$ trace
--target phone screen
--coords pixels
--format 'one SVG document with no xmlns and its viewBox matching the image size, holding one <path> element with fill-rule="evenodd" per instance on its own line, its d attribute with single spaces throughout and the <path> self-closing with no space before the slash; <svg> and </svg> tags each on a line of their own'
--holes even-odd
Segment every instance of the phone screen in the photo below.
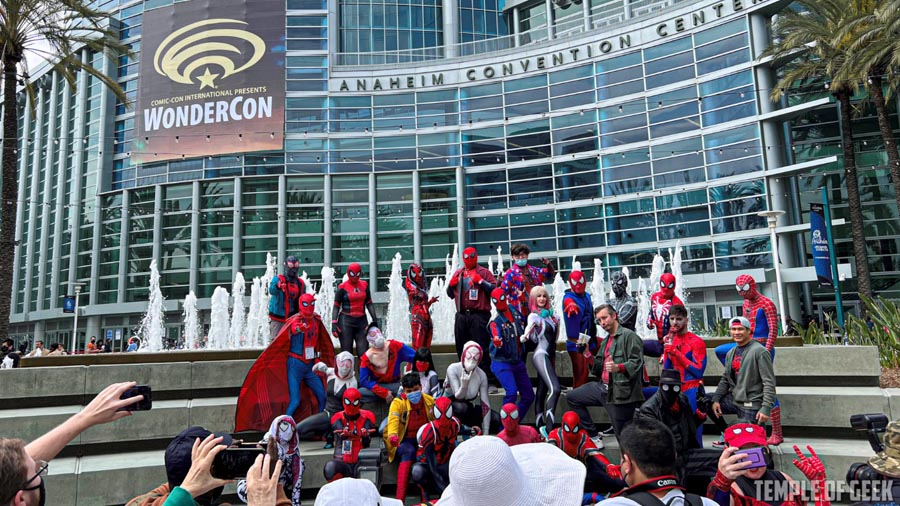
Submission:
<svg viewBox="0 0 900 506">
<path fill-rule="evenodd" d="M 736 453 L 747 454 L 745 461 L 748 460 L 752 463 L 744 469 L 753 469 L 767 466 L 762 446 L 754 448 L 750 448 L 738 450 Z"/>
<path fill-rule="evenodd" d="M 122 399 L 126 399 L 142 395 L 143 399 L 136 403 L 119 409 L 119 411 L 144 411 L 151 410 L 152 406 L 152 388 L 148 385 L 137 385 L 125 391 L 120 398 Z"/>
<path fill-rule="evenodd" d="M 211 473 L 214 477 L 228 480 L 246 477 L 249 470 L 256 460 L 257 456 L 265 454 L 266 450 L 262 448 L 229 448 L 217 454 L 211 467 Z"/>
</svg>

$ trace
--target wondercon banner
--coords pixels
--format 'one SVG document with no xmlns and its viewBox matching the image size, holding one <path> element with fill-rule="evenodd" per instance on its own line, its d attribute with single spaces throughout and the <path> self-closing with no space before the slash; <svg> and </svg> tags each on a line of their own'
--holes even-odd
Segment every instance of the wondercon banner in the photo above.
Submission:
<svg viewBox="0 0 900 506">
<path fill-rule="evenodd" d="M 192 0 L 144 12 L 141 58 L 132 160 L 139 163 L 232 153 L 282 149 L 284 120 L 285 0 Z"/>
<path fill-rule="evenodd" d="M 827 239 L 826 226 L 824 214 L 824 205 L 820 203 L 810 203 L 810 210 L 811 243 L 813 260 L 819 287 L 833 287 L 834 283 L 831 264 L 829 244 Z"/>
</svg>

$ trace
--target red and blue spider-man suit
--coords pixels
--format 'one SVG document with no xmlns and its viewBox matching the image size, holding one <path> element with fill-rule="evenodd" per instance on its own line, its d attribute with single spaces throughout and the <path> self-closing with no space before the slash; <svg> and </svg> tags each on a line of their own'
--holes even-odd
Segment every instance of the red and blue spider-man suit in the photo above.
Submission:
<svg viewBox="0 0 900 506">
<path fill-rule="evenodd" d="M 401 363 L 413 364 L 415 359 L 415 350 L 409 346 L 399 341 L 390 340 L 384 342 L 379 349 L 380 341 L 376 341 L 373 345 L 361 358 L 359 383 L 365 402 L 370 402 L 374 400 L 368 392 L 382 399 L 387 400 L 390 393 L 391 397 L 397 393 L 402 372 Z"/>
<path fill-rule="evenodd" d="M 745 299 L 742 306 L 743 316 L 749 320 L 752 337 L 764 345 L 769 352 L 774 362 L 775 354 L 774 347 L 778 331 L 778 316 L 776 307 L 771 299 L 759 293 L 756 282 L 752 276 L 745 274 L 737 276 L 736 283 L 737 292 Z M 778 445 L 783 441 L 780 411 L 780 404 L 777 399 L 770 414 L 772 426 L 772 434 L 768 441 L 768 445 Z M 724 365 L 728 352 L 735 347 L 735 343 L 728 343 L 715 348 L 715 353 L 720 362 Z"/>
<path fill-rule="evenodd" d="M 360 392 L 354 388 L 348 388 L 343 395 L 343 411 L 336 413 L 331 420 L 332 429 L 337 439 L 334 452 L 334 459 L 326 463 L 323 470 L 325 479 L 329 482 L 345 477 L 358 477 L 358 460 L 360 450 L 369 446 L 371 434 L 376 431 L 375 416 L 372 412 L 360 408 L 361 400 Z"/>
<path fill-rule="evenodd" d="M 409 266 L 405 283 L 411 314 L 411 337 L 413 348 L 417 350 L 422 347 L 430 348 L 433 334 L 433 323 L 429 312 L 430 306 L 439 299 L 428 295 L 428 289 L 423 269 L 418 263 L 414 263 Z"/>
<path fill-rule="evenodd" d="M 675 294 L 676 280 L 674 275 L 670 273 L 665 273 L 661 275 L 659 285 L 661 290 L 651 295 L 650 300 L 651 304 L 647 327 L 651 329 L 656 329 L 658 341 L 654 342 L 651 340 L 644 341 L 644 354 L 648 356 L 659 357 L 663 354 L 663 340 L 669 333 L 669 311 L 673 305 L 685 305 Z"/>
<path fill-rule="evenodd" d="M 366 331 L 368 324 L 366 313 L 366 309 L 377 327 L 378 321 L 376 317 L 375 308 L 367 282 L 361 278 L 362 274 L 362 269 L 359 263 L 351 263 L 347 269 L 347 280 L 339 284 L 335 293 L 332 327 L 332 334 L 339 339 L 341 346 L 341 351 L 353 352 L 353 344 L 356 343 L 358 356 L 362 356 L 368 348 L 366 338 Z"/>
<path fill-rule="evenodd" d="M 590 296 L 586 291 L 587 281 L 582 271 L 573 271 L 570 275 L 568 280 L 570 288 L 566 290 L 563 299 L 563 320 L 566 336 L 566 348 L 571 360 L 573 371 L 573 388 L 577 388 L 587 382 L 589 369 L 589 357 L 597 353 L 597 348 L 599 347 L 593 313 L 593 304 Z"/>
<path fill-rule="evenodd" d="M 456 447 L 457 439 L 462 426 L 458 419 L 453 416 L 452 401 L 446 397 L 438 397 L 433 408 L 434 419 L 419 428 L 417 435 L 418 448 L 417 455 L 418 462 L 414 464 L 411 473 L 411 481 L 420 488 L 423 502 L 427 502 L 429 498 L 428 490 L 433 486 L 437 491 L 438 495 L 442 494 L 449 483 L 449 463 L 452 453 Z"/>
<path fill-rule="evenodd" d="M 613 466 L 588 436 L 586 432 L 581 427 L 580 418 L 574 411 L 567 411 L 562 418 L 562 425 L 549 433 L 548 442 L 558 447 L 571 457 L 584 463 L 587 469 L 587 475 L 585 483 L 585 492 L 596 492 L 604 494 L 617 491 L 628 486 L 623 480 L 617 466 Z"/>
<path fill-rule="evenodd" d="M 697 397 L 707 363 L 706 346 L 703 340 L 685 328 L 683 332 L 670 334 L 672 340 L 664 345 L 664 356 L 663 369 L 673 369 L 680 372 L 682 384 L 682 392 L 688 399 L 692 409 L 697 411 Z M 702 448 L 702 426 L 697 428 L 697 438 Z"/>
</svg>

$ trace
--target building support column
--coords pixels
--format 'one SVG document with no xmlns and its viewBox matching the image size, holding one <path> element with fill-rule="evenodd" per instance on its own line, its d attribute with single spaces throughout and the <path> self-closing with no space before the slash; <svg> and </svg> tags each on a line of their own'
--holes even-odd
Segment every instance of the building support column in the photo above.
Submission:
<svg viewBox="0 0 900 506">
<path fill-rule="evenodd" d="M 591 13 L 591 9 L 590 0 L 582 0 L 583 17 L 584 17 L 583 23 L 584 31 L 590 31 L 592 26 Z"/>
<path fill-rule="evenodd" d="M 107 169 L 113 165 L 113 148 L 115 107 L 116 99 L 111 90 L 104 88 L 100 96 L 99 108 L 101 116 L 98 127 L 98 144 L 96 194 L 90 197 L 94 203 L 93 213 L 94 217 L 93 228 L 92 259 L 90 274 L 91 278 L 88 286 L 89 296 L 89 304 L 97 304 L 99 287 L 99 261 L 102 243 L 103 217 L 103 198 L 99 195 L 110 188 L 110 177 L 111 171 Z M 106 75 L 115 75 L 118 62 L 104 52 L 101 61 L 101 70 Z"/>
<path fill-rule="evenodd" d="M 287 250 L 287 184 L 285 175 L 280 175 L 278 179 L 278 196 L 277 219 L 277 244 L 276 259 L 278 263 L 283 263 L 289 254 Z"/>
<path fill-rule="evenodd" d="M 421 201 L 421 192 L 420 187 L 421 181 L 420 174 L 417 170 L 412 172 L 412 202 L 413 224 L 413 254 L 415 262 L 422 265 L 422 224 Z"/>
<path fill-rule="evenodd" d="M 196 295 L 198 291 L 199 281 L 201 244 L 200 239 L 201 205 L 201 186 L 200 181 L 194 180 L 192 184 L 191 227 L 190 271 L 189 276 L 189 290 Z"/>
<path fill-rule="evenodd" d="M 368 182 L 368 193 L 369 197 L 368 204 L 368 212 L 369 218 L 368 222 L 369 228 L 369 274 L 370 286 L 372 294 L 378 291 L 377 274 L 378 271 L 376 242 L 377 238 L 376 180 L 374 173 L 369 173 Z"/>
<path fill-rule="evenodd" d="M 332 174 L 324 174 L 324 181 L 323 210 L 323 251 L 324 265 L 329 266 L 333 266 L 334 262 L 332 251 L 333 211 L 332 186 Z M 341 279 L 336 272 L 336 278 Z"/>
<path fill-rule="evenodd" d="M 41 147 L 47 151 L 44 170 L 45 174 L 44 188 L 41 193 L 41 210 L 40 245 L 38 251 L 39 258 L 38 263 L 38 273 L 37 310 L 49 309 L 53 301 L 44 302 L 48 294 L 48 270 L 50 266 L 52 251 L 49 244 L 50 238 L 49 232 L 51 220 L 51 209 L 54 205 L 51 195 L 53 183 L 53 178 L 57 152 L 52 148 L 56 135 L 58 99 L 58 80 L 54 72 L 49 72 L 49 77 L 51 81 L 49 107 L 49 120 L 46 144 Z"/>
<path fill-rule="evenodd" d="M 36 90 L 37 110 L 35 120 L 34 138 L 29 137 L 28 130 L 24 134 L 27 140 L 26 144 L 30 146 L 31 164 L 30 170 L 31 174 L 31 191 L 27 202 L 23 203 L 27 210 L 29 216 L 28 235 L 28 241 L 26 245 L 24 299 L 23 313 L 29 314 L 32 300 L 33 276 L 38 253 L 34 248 L 40 244 L 35 236 L 37 232 L 37 223 L 43 207 L 42 197 L 39 190 L 41 170 L 41 158 L 44 119 L 46 112 L 45 90 L 39 84 Z M 34 308 L 39 309 L 38 304 Z"/>
<path fill-rule="evenodd" d="M 328 45 L 328 60 L 331 67 L 337 62 L 337 57 L 340 52 L 340 37 L 339 30 L 341 26 L 339 0 L 327 0 L 327 23 Z"/>
<path fill-rule="evenodd" d="M 67 211 L 65 205 L 66 165 L 71 142 L 70 133 L 66 131 L 69 124 L 71 105 L 71 93 L 63 93 L 61 128 L 64 137 L 58 139 L 58 145 L 54 148 L 57 152 L 57 189 L 55 197 L 55 217 L 56 223 L 54 234 L 53 247 L 50 264 L 50 309 L 60 308 L 60 300 L 59 287 L 61 275 L 61 259 L 62 249 L 61 244 L 64 232 L 63 227 L 65 214 Z"/>
<path fill-rule="evenodd" d="M 163 222 L 163 187 L 159 184 L 155 185 L 154 206 L 153 233 L 152 260 L 156 262 L 157 268 L 160 268 L 161 264 L 163 233 L 162 220 Z"/>
<path fill-rule="evenodd" d="M 233 249 L 232 272 L 232 280 L 235 276 L 241 270 L 242 262 L 242 250 L 243 250 L 241 229 L 242 221 L 242 178 L 237 176 L 234 180 L 234 194 L 233 203 L 234 207 L 233 220 Z"/>
<path fill-rule="evenodd" d="M 553 6 L 554 5 L 552 0 L 544 0 L 545 10 L 546 10 L 547 28 L 547 35 L 549 40 L 554 40 L 556 37 L 555 16 Z"/>
<path fill-rule="evenodd" d="M 19 267 L 21 263 L 21 256 L 23 252 L 22 243 L 24 236 L 24 223 L 26 210 L 28 205 L 26 192 L 26 177 L 20 177 L 17 196 L 18 202 L 15 235 L 16 245 L 14 259 L 14 265 L 12 285 L 11 309 L 10 314 L 15 314 L 15 309 L 19 300 L 26 300 L 24 291 L 20 293 L 18 288 L 22 272 Z M 28 168 L 28 142 L 23 139 L 19 148 L 19 164 L 18 175 L 23 176 Z M 30 129 L 30 124 L 32 120 L 31 107 L 26 103 L 24 108 L 23 131 L 26 137 Z M 29 312 L 26 305 L 23 309 L 23 314 Z"/>
<path fill-rule="evenodd" d="M 456 199 L 457 217 L 457 233 L 458 237 L 457 242 L 459 246 L 460 253 L 467 246 L 466 227 L 466 205 L 465 198 L 466 192 L 465 175 L 463 167 L 460 166 L 456 168 L 456 175 L 457 195 Z"/>
<path fill-rule="evenodd" d="M 513 8 L 512 15 L 512 20 L 513 26 L 511 32 L 512 37 L 513 35 L 513 47 L 520 47 L 520 11 L 518 7 L 515 8 Z"/>
<path fill-rule="evenodd" d="M 459 34 L 460 30 L 459 11 L 458 0 L 442 0 L 444 58 L 450 58 L 459 56 L 459 47 L 460 39 Z"/>
<path fill-rule="evenodd" d="M 81 196 L 83 186 L 84 162 L 87 143 L 85 142 L 87 135 L 85 122 L 87 99 L 87 72 L 80 72 L 76 90 L 78 95 L 75 99 L 76 109 L 74 122 L 75 128 L 73 143 L 73 191 L 69 194 L 71 210 L 71 235 L 68 284 L 68 295 L 74 295 L 77 281 L 78 251 L 78 245 L 80 237 L 80 220 L 83 207 Z M 89 57 L 87 50 L 83 50 L 81 56 L 82 62 L 87 65 Z"/>
<path fill-rule="evenodd" d="M 126 190 L 122 190 L 122 205 L 120 234 L 117 295 L 117 303 L 121 304 L 126 302 L 128 265 L 130 218 L 130 201 L 131 193 Z"/>
</svg>

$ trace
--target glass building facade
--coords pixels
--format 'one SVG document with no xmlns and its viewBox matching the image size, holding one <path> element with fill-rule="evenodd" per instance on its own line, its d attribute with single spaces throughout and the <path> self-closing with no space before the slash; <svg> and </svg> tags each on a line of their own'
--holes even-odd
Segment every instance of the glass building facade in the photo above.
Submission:
<svg viewBox="0 0 900 506">
<path fill-rule="evenodd" d="M 341 272 L 351 262 L 360 262 L 375 286 L 376 301 L 384 302 L 394 253 L 423 264 L 430 278 L 442 273 L 455 244 L 475 246 L 484 258 L 519 241 L 530 245 L 533 257 L 551 257 L 566 275 L 575 260 L 588 267 L 599 257 L 608 279 L 611 272 L 628 266 L 634 290 L 658 253 L 668 260 L 679 243 L 693 319 L 708 325 L 741 305 L 733 283 L 739 273 L 751 272 L 775 300 L 772 246 L 762 210 L 784 210 L 777 229 L 788 312 L 795 319 L 834 307 L 829 292 L 816 288 L 809 245 L 809 202 L 819 202 L 821 186 L 829 189 L 835 218 L 847 218 L 837 107 L 827 94 L 789 90 L 781 103 L 768 98 L 780 70 L 758 56 L 770 40 L 770 21 L 786 2 L 585 0 L 581 3 L 413 0 L 407 4 L 358 0 L 287 0 L 285 150 L 196 157 L 158 163 L 132 164 L 135 116 L 93 77 L 81 74 L 75 95 L 60 77 L 46 70 L 35 72 L 38 92 L 35 110 L 20 102 L 18 251 L 15 260 L 12 332 L 53 342 L 71 339 L 72 317 L 61 313 L 62 297 L 82 283 L 81 306 L 88 335 L 127 337 L 146 308 L 150 261 L 157 260 L 175 334 L 181 299 L 192 290 L 206 309 L 215 286 L 230 286 L 236 271 L 249 278 L 263 274 L 267 255 L 297 254 L 314 283 L 326 264 Z M 899 298 L 900 233 L 897 213 L 874 112 L 864 108 L 854 127 L 873 283 L 879 294 Z M 114 14 L 120 37 L 135 54 L 116 60 L 84 50 L 80 57 L 117 78 L 132 100 L 137 96 L 142 12 L 171 2 L 102 2 Z M 853 264 L 849 225 L 835 227 L 839 264 Z M 845 292 L 854 292 L 852 275 L 841 284 Z M 849 293 L 847 310 L 859 302 Z M 895 102 L 890 117 L 898 129 Z"/>
</svg>

